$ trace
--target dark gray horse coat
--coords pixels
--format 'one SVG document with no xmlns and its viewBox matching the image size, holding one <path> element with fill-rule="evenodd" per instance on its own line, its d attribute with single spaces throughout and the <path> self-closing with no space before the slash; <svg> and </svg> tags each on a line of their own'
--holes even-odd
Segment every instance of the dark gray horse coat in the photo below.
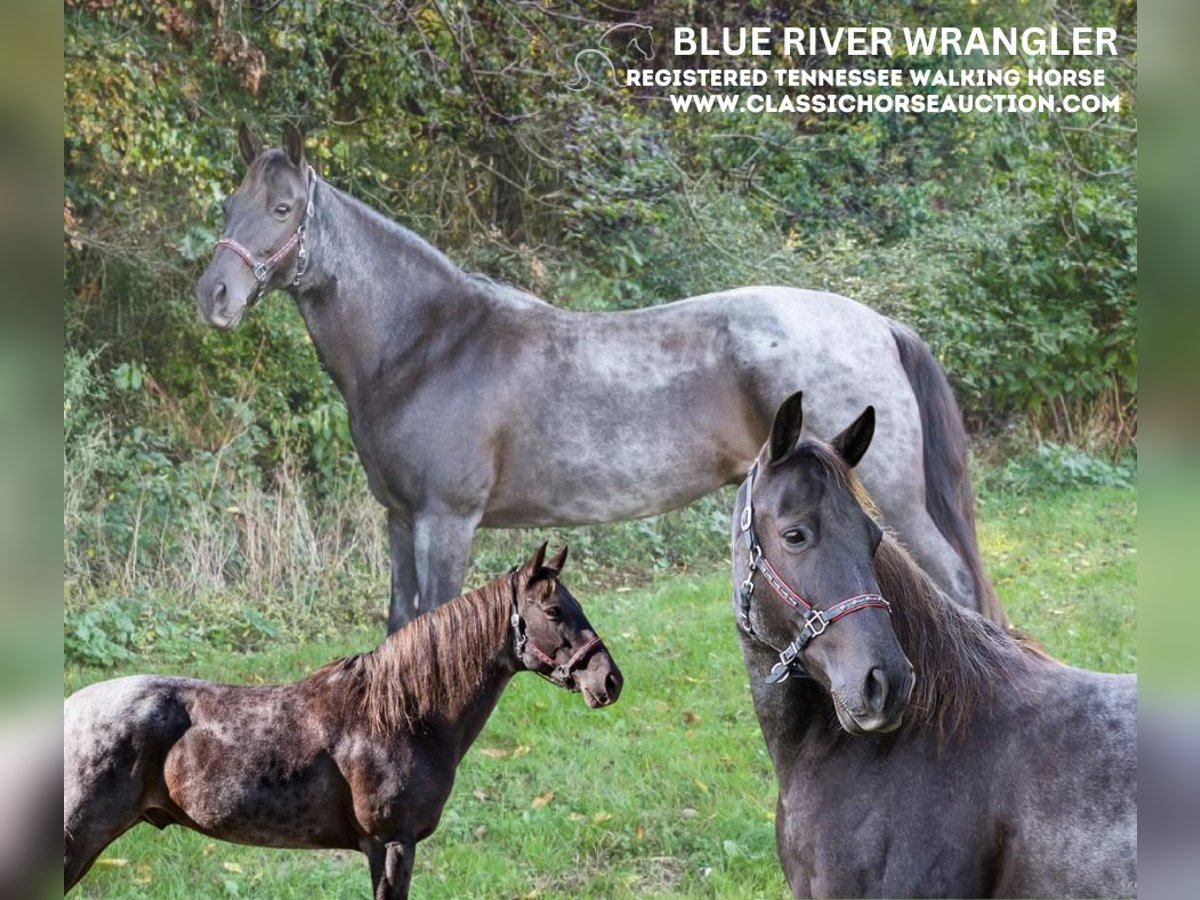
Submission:
<svg viewBox="0 0 1200 900">
<path fill-rule="evenodd" d="M 248 175 L 229 200 L 223 242 L 197 287 L 202 316 L 216 327 L 233 328 L 263 289 L 288 286 L 296 299 L 320 357 L 346 400 L 354 440 L 374 495 L 388 510 L 392 566 L 391 629 L 459 592 L 476 528 L 610 522 L 667 511 L 741 478 L 760 446 L 780 399 L 798 387 L 810 389 L 812 427 L 827 428 L 871 402 L 878 409 L 879 450 L 862 472 L 885 515 L 921 563 L 955 598 L 999 621 L 1004 615 L 983 575 L 976 543 L 962 422 L 943 374 L 925 346 L 906 328 L 843 296 L 781 287 L 748 287 L 632 312 L 586 314 L 557 309 L 524 292 L 464 273 L 425 241 L 318 178 L 305 161 L 300 134 L 288 128 L 283 149 L 265 151 L 245 129 L 240 137 Z M 281 250 L 288 252 L 257 281 L 247 261 L 263 262 Z M 304 229 L 294 252 L 286 243 Z"/>
<path fill-rule="evenodd" d="M 1135 676 L 1103 674 L 1067 667 L 943 596 L 896 541 L 871 525 L 869 503 L 840 450 L 800 436 L 798 420 L 777 452 L 760 456 L 754 499 L 754 525 L 765 554 L 789 585 L 820 610 L 855 594 L 882 595 L 890 604 L 890 615 L 876 608 L 834 621 L 802 651 L 801 660 L 811 677 L 765 684 L 782 648 L 801 631 L 801 618 L 756 575 L 750 606 L 751 630 L 738 629 L 756 711 L 779 783 L 776 828 L 779 856 L 792 891 L 796 897 L 1133 897 L 1137 890 L 1137 704 Z M 750 565 L 741 516 L 747 498 L 744 484 L 734 513 L 733 572 L 735 614 Z M 893 661 L 895 638 L 912 666 L 916 682 L 908 685 Z M 861 430 L 852 462 L 865 451 Z"/>
</svg>

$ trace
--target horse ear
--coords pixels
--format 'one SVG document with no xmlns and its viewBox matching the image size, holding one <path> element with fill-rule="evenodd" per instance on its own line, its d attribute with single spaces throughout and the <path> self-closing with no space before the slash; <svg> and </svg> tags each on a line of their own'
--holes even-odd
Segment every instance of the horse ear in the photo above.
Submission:
<svg viewBox="0 0 1200 900">
<path fill-rule="evenodd" d="M 241 122 L 238 129 L 238 142 L 240 151 L 244 161 L 249 166 L 262 153 L 262 143 L 246 124 Z"/>
<path fill-rule="evenodd" d="M 868 406 L 860 416 L 847 428 L 831 441 L 831 447 L 839 454 L 849 467 L 854 468 L 864 455 L 871 443 L 875 427 L 875 411 L 873 406 Z"/>
<path fill-rule="evenodd" d="M 776 412 L 770 433 L 768 462 L 776 463 L 786 456 L 795 446 L 803 426 L 802 391 L 797 391 L 785 399 Z"/>
<path fill-rule="evenodd" d="M 290 162 L 298 168 L 302 168 L 304 160 L 304 139 L 298 127 L 290 121 L 285 121 L 283 131 L 283 146 Z"/>
<path fill-rule="evenodd" d="M 551 559 L 544 564 L 546 569 L 552 571 L 555 578 L 559 575 L 564 567 L 568 554 L 569 546 L 564 544 L 561 550 Z"/>
<path fill-rule="evenodd" d="M 531 579 L 539 573 L 544 565 L 545 555 L 547 550 L 548 542 L 543 542 L 529 559 L 525 562 L 521 568 L 521 574 L 527 579 Z"/>
</svg>

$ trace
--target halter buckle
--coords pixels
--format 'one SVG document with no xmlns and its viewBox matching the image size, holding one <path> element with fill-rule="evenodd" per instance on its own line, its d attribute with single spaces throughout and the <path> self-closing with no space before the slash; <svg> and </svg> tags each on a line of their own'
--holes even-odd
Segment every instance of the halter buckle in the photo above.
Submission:
<svg viewBox="0 0 1200 900">
<path fill-rule="evenodd" d="M 752 517 L 752 510 L 748 501 L 746 505 L 743 509 L 740 522 L 740 530 L 744 532 L 750 529 Z"/>
<path fill-rule="evenodd" d="M 809 640 L 824 633 L 828 626 L 829 620 L 825 618 L 822 610 L 814 609 L 811 615 L 805 619 L 805 628 L 810 631 Z M 819 623 L 819 629 L 815 623 Z"/>
<path fill-rule="evenodd" d="M 253 264 L 252 273 L 258 283 L 265 284 L 269 277 L 270 271 L 265 261 L 258 261 Z"/>
<path fill-rule="evenodd" d="M 773 685 L 781 683 L 789 678 L 791 674 L 791 666 L 781 661 L 775 664 L 768 675 L 764 680 L 764 684 Z"/>
</svg>

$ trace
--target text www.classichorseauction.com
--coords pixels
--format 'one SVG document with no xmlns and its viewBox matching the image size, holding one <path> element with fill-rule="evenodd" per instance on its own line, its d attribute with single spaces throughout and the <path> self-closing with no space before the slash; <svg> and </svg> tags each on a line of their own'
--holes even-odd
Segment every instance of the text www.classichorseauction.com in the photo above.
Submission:
<svg viewBox="0 0 1200 900">
<path fill-rule="evenodd" d="M 667 98 L 676 112 L 831 114 L 1008 113 L 1119 113 L 1122 101 L 1101 67 L 1071 68 L 1053 64 L 1063 59 L 1117 56 L 1117 35 L 1114 28 L 993 28 L 989 29 L 856 27 L 814 28 L 761 26 L 717 29 L 682 27 L 674 28 L 673 57 L 702 62 L 730 57 L 733 66 L 645 67 L 638 59 L 616 79 L 623 87 L 638 90 L 668 88 Z M 847 57 L 904 60 L 904 67 L 845 67 L 838 64 Z M 799 67 L 761 67 L 741 64 L 746 57 L 767 60 L 797 60 Z M 812 57 L 829 56 L 831 66 L 809 67 Z"/>
</svg>

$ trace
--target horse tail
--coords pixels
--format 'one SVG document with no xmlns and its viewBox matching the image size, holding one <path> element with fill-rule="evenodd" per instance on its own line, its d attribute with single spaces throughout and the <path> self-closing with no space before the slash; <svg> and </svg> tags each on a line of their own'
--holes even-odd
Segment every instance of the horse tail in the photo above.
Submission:
<svg viewBox="0 0 1200 900">
<path fill-rule="evenodd" d="M 980 613 L 1004 627 L 1008 624 L 1007 617 L 984 571 L 975 531 L 975 501 L 966 466 L 967 438 L 961 414 L 946 376 L 924 341 L 904 325 L 891 320 L 890 325 L 902 365 L 917 399 L 923 436 L 923 454 L 927 513 L 969 569 Z"/>
</svg>

